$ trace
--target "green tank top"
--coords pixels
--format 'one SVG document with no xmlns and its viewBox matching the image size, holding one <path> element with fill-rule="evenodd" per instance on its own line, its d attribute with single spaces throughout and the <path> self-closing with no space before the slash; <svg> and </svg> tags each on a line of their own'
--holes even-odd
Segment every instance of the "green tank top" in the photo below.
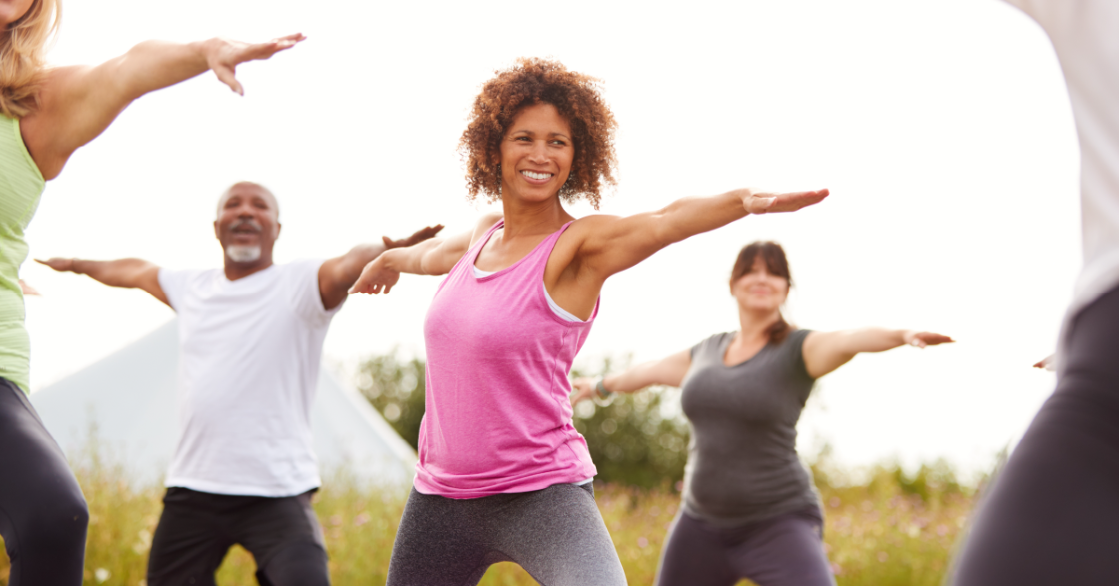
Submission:
<svg viewBox="0 0 1119 586">
<path fill-rule="evenodd" d="M 37 208 L 45 182 L 37 166 L 31 157 L 21 137 L 18 120 L 0 115 L 0 376 L 18 385 L 26 392 L 30 390 L 29 373 L 30 339 L 24 326 L 25 314 L 24 299 L 20 288 L 18 271 L 28 253 L 24 232 Z"/>
</svg>

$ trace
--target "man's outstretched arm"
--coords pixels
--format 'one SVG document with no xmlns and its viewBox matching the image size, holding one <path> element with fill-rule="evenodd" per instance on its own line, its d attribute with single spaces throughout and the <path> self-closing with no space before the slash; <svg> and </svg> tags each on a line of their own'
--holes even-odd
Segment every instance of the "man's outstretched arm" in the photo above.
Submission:
<svg viewBox="0 0 1119 586">
<path fill-rule="evenodd" d="M 132 258 L 107 261 L 98 261 L 69 258 L 53 258 L 46 260 L 35 260 L 57 271 L 88 275 L 95 280 L 106 285 L 116 287 L 142 289 L 170 307 L 168 299 L 159 282 L 158 276 L 160 267 L 148 261 Z"/>
<path fill-rule="evenodd" d="M 383 236 L 383 243 L 367 244 L 358 245 L 345 255 L 325 261 L 319 271 L 319 287 L 324 308 L 328 310 L 335 308 L 344 301 L 350 288 L 357 280 L 365 266 L 379 256 L 386 250 L 393 248 L 408 247 L 431 238 L 444 228 L 441 224 L 431 227 L 426 227 L 403 239 L 395 240 Z"/>
</svg>

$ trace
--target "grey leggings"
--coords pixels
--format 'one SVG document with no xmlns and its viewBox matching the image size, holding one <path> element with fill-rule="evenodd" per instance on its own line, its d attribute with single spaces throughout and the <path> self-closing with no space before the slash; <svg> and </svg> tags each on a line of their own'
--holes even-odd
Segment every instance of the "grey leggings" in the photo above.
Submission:
<svg viewBox="0 0 1119 586">
<path fill-rule="evenodd" d="M 625 586 L 626 579 L 609 534 L 595 504 L 592 486 L 588 485 L 559 484 L 533 492 L 505 494 L 473 499 L 455 499 L 418 493 L 413 489 L 407 502 L 396 538 L 388 572 L 387 586 L 461 586 L 477 584 L 491 564 L 506 561 L 516 562 L 543 586 Z"/>
<path fill-rule="evenodd" d="M 1057 584 L 1112 585 L 1119 581 L 1119 533 L 1115 530 L 1119 522 L 1119 289 L 1114 289 L 1083 310 L 1072 323 L 1063 367 L 1055 392 L 1044 404 L 978 508 L 965 546 L 957 560 L 954 583 L 959 586 L 1020 586 Z"/>
<path fill-rule="evenodd" d="M 806 510 L 788 513 L 737 528 L 719 528 L 681 512 L 674 521 L 664 548 L 656 582 L 656 586 L 732 586 L 745 577 L 762 586 L 834 586 L 835 582 L 822 544 L 822 522 L 819 510 L 813 507 Z"/>
</svg>

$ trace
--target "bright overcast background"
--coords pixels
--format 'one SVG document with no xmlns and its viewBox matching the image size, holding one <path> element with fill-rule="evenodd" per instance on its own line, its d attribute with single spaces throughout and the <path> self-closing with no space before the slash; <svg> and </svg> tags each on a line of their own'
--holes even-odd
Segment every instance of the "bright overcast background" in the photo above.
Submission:
<svg viewBox="0 0 1119 586">
<path fill-rule="evenodd" d="M 797 214 L 754 217 L 676 245 L 607 283 L 600 316 L 578 360 L 590 367 L 609 354 L 647 361 L 687 348 L 712 333 L 737 329 L 737 315 L 725 282 L 738 248 L 755 239 L 776 239 L 786 247 L 796 283 L 788 313 L 799 326 L 827 330 L 876 325 L 934 330 L 957 338 L 955 345 L 863 356 L 821 380 L 800 425 L 802 453 L 810 455 L 827 441 L 842 464 L 865 465 L 895 456 L 909 466 L 943 456 L 968 473 L 988 468 L 999 450 L 1016 440 L 1054 384 L 1054 376 L 1029 366 L 1051 352 L 1079 263 L 1078 146 L 1056 55 L 1038 25 L 998 0 L 870 0 L 687 2 L 343 2 L 320 4 L 285 0 L 67 1 L 60 38 L 49 57 L 57 64 L 102 62 L 149 38 L 188 41 L 217 35 L 256 41 L 299 31 L 310 38 L 292 50 L 238 69 L 246 97 L 236 97 L 209 73 L 134 103 L 97 141 L 77 152 L 59 179 L 50 182 L 28 234 L 32 257 L 66 256 L 105 259 L 134 256 L 177 268 L 219 266 L 222 256 L 211 228 L 217 196 L 228 184 L 244 178 L 270 186 L 280 198 L 283 228 L 276 259 L 337 256 L 361 241 L 404 235 L 425 224 L 444 223 L 449 232 L 468 230 L 484 206 L 465 200 L 464 170 L 455 149 L 471 102 L 483 81 L 521 56 L 548 56 L 601 79 L 618 123 L 619 184 L 600 211 L 623 215 L 662 207 L 678 197 L 751 186 L 779 189 L 832 189 L 826 202 Z M 172 311 L 140 292 L 108 289 L 83 276 L 59 275 L 28 261 L 21 275 L 44 295 L 28 300 L 34 389 L 43 387 L 117 350 L 173 317 Z M 324 349 L 328 362 L 350 373 L 359 358 L 398 347 L 406 355 L 423 354 L 422 321 L 438 278 L 405 276 L 390 296 L 353 297 L 335 319 Z M 578 204 L 576 216 L 594 212 Z"/>
</svg>

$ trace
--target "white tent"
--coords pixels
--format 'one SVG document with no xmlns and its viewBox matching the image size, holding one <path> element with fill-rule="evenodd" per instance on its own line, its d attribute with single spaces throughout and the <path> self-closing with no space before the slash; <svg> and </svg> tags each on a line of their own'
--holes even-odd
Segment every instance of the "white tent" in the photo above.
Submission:
<svg viewBox="0 0 1119 586">
<path fill-rule="evenodd" d="M 84 369 L 33 394 L 31 400 L 47 428 L 68 454 L 80 456 L 94 445 L 99 453 L 122 465 L 130 477 L 141 484 L 160 481 L 173 452 L 178 432 L 175 399 L 179 352 L 177 321 L 172 320 L 136 342 Z M 415 453 L 356 390 L 333 377 L 324 365 L 320 370 L 316 399 L 312 411 L 312 427 L 315 449 L 322 472 L 327 476 L 338 470 L 361 483 L 393 486 L 410 484 L 416 459 Z"/>
</svg>

